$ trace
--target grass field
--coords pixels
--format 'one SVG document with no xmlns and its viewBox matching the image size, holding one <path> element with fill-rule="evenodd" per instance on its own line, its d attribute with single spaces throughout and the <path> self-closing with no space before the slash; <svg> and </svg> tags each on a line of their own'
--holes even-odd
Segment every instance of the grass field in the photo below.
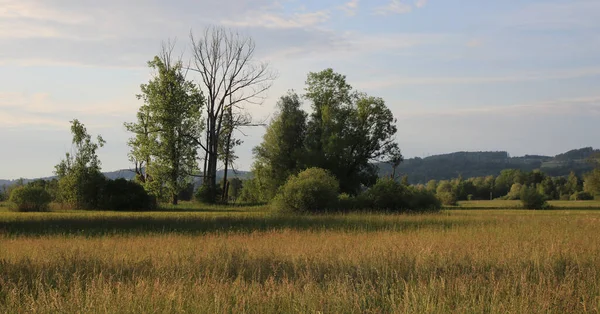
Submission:
<svg viewBox="0 0 600 314">
<path fill-rule="evenodd" d="M 598 313 L 600 309 L 600 211 L 556 207 L 551 211 L 456 209 L 425 215 L 398 215 L 364 214 L 310 216 L 285 216 L 272 213 L 261 207 L 171 209 L 163 212 L 139 213 L 89 212 L 13 213 L 0 206 L 0 313 L 79 313 L 83 312 L 134 313 L 152 312 L 241 313 L 445 313 L 452 312 L 475 313 Z M 481 203 L 462 203 L 466 207 L 485 208 Z"/>
</svg>

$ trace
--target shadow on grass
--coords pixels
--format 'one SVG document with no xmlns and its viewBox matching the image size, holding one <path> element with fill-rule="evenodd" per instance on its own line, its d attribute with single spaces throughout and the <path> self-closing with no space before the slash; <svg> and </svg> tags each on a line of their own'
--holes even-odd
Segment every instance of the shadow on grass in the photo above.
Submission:
<svg viewBox="0 0 600 314">
<path fill-rule="evenodd" d="M 217 216 L 213 217 L 201 216 L 94 216 L 87 217 L 82 216 L 49 216 L 10 220 L 0 220 L 0 235 L 11 236 L 75 235 L 90 236 L 99 236 L 119 234 L 141 235 L 146 234 L 166 234 L 170 233 L 195 235 L 199 234 L 228 232 L 249 233 L 259 231 L 281 230 L 283 229 L 319 231 L 323 230 L 346 231 L 395 231 L 425 229 L 450 229 L 476 223 L 483 223 L 464 220 L 448 220 L 441 216 L 408 217 L 404 216 L 349 216 L 339 215 L 317 216 L 267 215 L 263 216 Z"/>
</svg>

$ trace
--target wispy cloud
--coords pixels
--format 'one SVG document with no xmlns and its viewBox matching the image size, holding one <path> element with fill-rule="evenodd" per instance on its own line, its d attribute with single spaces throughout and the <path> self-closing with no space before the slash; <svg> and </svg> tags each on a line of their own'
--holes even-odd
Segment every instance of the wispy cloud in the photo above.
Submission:
<svg viewBox="0 0 600 314">
<path fill-rule="evenodd" d="M 339 6 L 339 9 L 343 11 L 348 16 L 355 16 L 357 12 L 359 5 L 359 1 L 361 0 L 349 0 L 351 1 L 345 3 L 341 6 Z"/>
<path fill-rule="evenodd" d="M 600 68 L 577 68 L 575 69 L 530 73 L 516 73 L 511 75 L 470 77 L 465 76 L 445 77 L 391 77 L 386 79 L 376 80 L 372 80 L 360 83 L 360 87 L 368 89 L 375 89 L 388 88 L 396 86 L 411 85 L 443 85 L 466 84 L 510 83 L 534 81 L 559 80 L 574 79 L 578 78 L 600 76 Z"/>
<path fill-rule="evenodd" d="M 221 20 L 221 24 L 229 26 L 242 27 L 286 28 L 300 28 L 316 26 L 329 20 L 330 16 L 327 11 L 315 11 L 317 12 L 303 13 L 298 13 L 288 16 L 283 16 L 278 14 L 268 13 L 264 13 L 257 16 L 255 15 L 249 15 L 244 18 L 235 20 Z"/>
<path fill-rule="evenodd" d="M 403 1 L 397 0 L 392 0 L 386 5 L 381 6 L 373 8 L 373 14 L 378 15 L 382 15 L 382 16 L 394 14 L 403 14 L 410 13 L 413 9 L 411 5 L 401 2 Z"/>
<path fill-rule="evenodd" d="M 508 105 L 504 106 L 487 106 L 484 104 L 476 107 L 458 108 L 444 108 L 425 110 L 416 110 L 403 112 L 400 119 L 409 119 L 417 117 L 426 116 L 432 117 L 437 116 L 486 116 L 509 115 L 524 116 L 529 115 L 538 117 L 550 115 L 557 116 L 582 115 L 600 115 L 600 95 L 595 96 L 561 99 L 521 104 Z"/>
<path fill-rule="evenodd" d="M 415 4 L 415 5 L 417 8 L 421 8 L 426 6 L 428 2 L 428 0 L 417 0 Z"/>
</svg>

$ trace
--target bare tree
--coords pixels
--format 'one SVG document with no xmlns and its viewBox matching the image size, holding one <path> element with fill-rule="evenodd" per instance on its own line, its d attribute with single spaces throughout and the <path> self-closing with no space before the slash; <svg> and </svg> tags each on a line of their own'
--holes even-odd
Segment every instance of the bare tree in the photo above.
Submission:
<svg viewBox="0 0 600 314">
<path fill-rule="evenodd" d="M 202 38 L 197 39 L 190 33 L 193 51 L 193 60 L 191 70 L 199 73 L 201 88 L 204 92 L 206 97 L 206 132 L 205 137 L 195 139 L 205 152 L 203 183 L 208 189 L 212 201 L 216 200 L 216 175 L 220 152 L 227 151 L 219 148 L 223 142 L 231 143 L 220 139 L 223 135 L 230 137 L 232 130 L 224 130 L 226 112 L 232 112 L 234 108 L 243 110 L 245 104 L 259 104 L 264 101 L 266 94 L 276 76 L 269 68 L 267 63 L 254 61 L 255 44 L 251 37 L 244 36 L 221 27 L 210 27 L 205 30 Z"/>
</svg>

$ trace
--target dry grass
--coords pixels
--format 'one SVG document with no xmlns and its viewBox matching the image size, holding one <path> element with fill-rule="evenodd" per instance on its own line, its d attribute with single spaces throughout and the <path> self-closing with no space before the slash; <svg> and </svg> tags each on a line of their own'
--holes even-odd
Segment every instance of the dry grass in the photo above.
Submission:
<svg viewBox="0 0 600 314">
<path fill-rule="evenodd" d="M 117 213 L 53 213 L 17 215 L 13 213 L 0 213 L 0 313 L 68 313 L 91 312 L 127 313 L 155 312 L 230 313 L 317 313 L 446 313 L 450 312 L 477 313 L 583 313 L 600 311 L 600 237 L 596 236 L 600 225 L 600 212 L 569 210 L 542 211 L 494 210 L 459 210 L 421 216 L 363 215 L 296 217 L 275 216 L 255 209 L 249 213 L 230 212 L 121 214 Z M 68 227 L 68 222 L 80 227 L 82 222 L 101 222 L 96 229 L 120 219 L 128 222 L 104 233 Z M 173 221 L 183 223 L 184 229 L 172 229 Z M 36 225 L 44 232 L 33 232 Z M 155 221 L 150 227 L 143 226 L 150 221 Z M 38 221 L 31 225 L 18 223 Z M 128 228 L 137 223 L 139 228 Z"/>
</svg>

